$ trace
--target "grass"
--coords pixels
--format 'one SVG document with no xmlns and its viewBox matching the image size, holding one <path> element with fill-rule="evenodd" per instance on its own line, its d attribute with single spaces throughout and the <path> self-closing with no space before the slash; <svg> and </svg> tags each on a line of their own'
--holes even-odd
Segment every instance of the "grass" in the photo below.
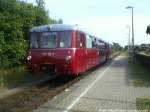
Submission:
<svg viewBox="0 0 150 112">
<path fill-rule="evenodd" d="M 129 65 L 132 78 L 134 86 L 143 87 L 149 87 L 150 85 L 150 69 L 149 69 L 140 63 L 138 62 L 139 61 L 130 56 L 126 53 L 124 53 L 128 58 Z M 150 112 L 150 98 L 137 98 L 136 100 L 136 104 L 137 110 L 141 111 L 142 112 Z"/>
<path fill-rule="evenodd" d="M 137 98 L 136 101 L 136 106 L 138 110 L 147 110 L 144 112 L 150 112 L 150 99 Z"/>
<path fill-rule="evenodd" d="M 149 87 L 150 85 L 150 69 L 149 69 L 145 67 L 135 59 L 129 56 L 128 59 L 129 64 L 131 71 L 131 75 L 133 79 L 133 82 L 135 86 L 145 87 Z"/>
<path fill-rule="evenodd" d="M 29 72 L 25 66 L 20 66 L 22 67 L 17 67 L 9 69 L 0 69 L 0 91 L 2 91 L 10 89 L 20 85 L 31 79 L 33 79 L 33 77 Z"/>
</svg>

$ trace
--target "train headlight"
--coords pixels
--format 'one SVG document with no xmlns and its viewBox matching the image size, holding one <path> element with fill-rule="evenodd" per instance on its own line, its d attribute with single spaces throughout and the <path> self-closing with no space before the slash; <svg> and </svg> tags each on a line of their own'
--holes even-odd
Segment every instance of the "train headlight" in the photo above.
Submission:
<svg viewBox="0 0 150 112">
<path fill-rule="evenodd" d="M 65 57 L 66 61 L 69 61 L 71 58 L 71 56 L 67 56 Z"/>
<path fill-rule="evenodd" d="M 32 56 L 31 58 L 30 54 L 27 58 L 27 60 L 31 60 Z"/>
</svg>

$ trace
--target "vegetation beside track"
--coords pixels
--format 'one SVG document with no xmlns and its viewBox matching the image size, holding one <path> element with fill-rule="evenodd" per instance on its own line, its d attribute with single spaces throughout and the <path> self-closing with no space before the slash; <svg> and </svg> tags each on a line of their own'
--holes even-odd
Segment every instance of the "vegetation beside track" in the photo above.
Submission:
<svg viewBox="0 0 150 112">
<path fill-rule="evenodd" d="M 150 99 L 137 98 L 136 101 L 136 106 L 138 110 L 145 110 L 145 112 L 150 112 Z"/>
<path fill-rule="evenodd" d="M 30 28 L 41 25 L 57 23 L 62 23 L 62 19 L 57 20 L 50 17 L 49 16 L 47 9 L 46 11 L 44 0 L 36 0 L 35 4 L 31 3 L 26 2 L 28 1 L 22 0 L 0 0 L 0 21 L 1 19 L 0 26 L 0 91 L 3 91 L 8 89 L 19 85 L 25 82 L 25 80 L 30 79 L 32 77 L 24 66 L 25 66 L 26 58 L 27 51 L 29 42 L 29 34 Z"/>
<path fill-rule="evenodd" d="M 128 58 L 129 65 L 130 69 L 131 76 L 133 81 L 134 86 L 141 87 L 149 87 L 150 85 L 150 69 L 147 68 L 149 67 L 146 67 L 140 62 L 136 59 L 131 56 L 130 56 L 126 53 L 125 53 Z M 150 112 L 150 99 L 149 97 L 147 98 L 137 98 L 136 101 L 136 106 L 137 110 L 146 112 Z"/>
<path fill-rule="evenodd" d="M 20 66 L 22 67 L 17 67 L 9 69 L 0 69 L 0 91 L 4 91 L 15 87 L 18 86 L 22 85 L 24 83 L 33 79 L 34 79 L 34 76 L 31 74 L 29 72 L 25 66 Z"/>
<path fill-rule="evenodd" d="M 150 67 L 150 55 L 145 53 L 135 53 L 135 58 L 144 66 L 148 68 Z"/>
<path fill-rule="evenodd" d="M 70 77 L 69 76 L 63 77 L 57 77 L 57 78 L 52 80 L 36 86 L 30 88 L 18 93 L 12 95 L 4 98 L 2 99 L 0 99 L 0 112 L 31 112 L 38 107 L 46 102 L 50 99 L 52 98 L 72 85 L 86 76 L 86 74 L 83 74 L 76 78 Z"/>
<path fill-rule="evenodd" d="M 148 68 L 144 66 L 135 59 L 133 57 L 129 56 L 128 55 L 128 60 L 131 74 L 133 81 L 133 82 L 135 86 L 148 87 L 150 86 L 150 69 L 148 69 Z"/>
<path fill-rule="evenodd" d="M 25 63 L 26 56 L 29 42 L 29 32 L 31 27 L 48 24 L 59 23 L 58 21 L 54 19 L 49 17 L 48 11 L 46 10 L 44 0 L 36 0 L 35 4 L 31 3 L 26 2 L 28 1 L 22 0 L 0 0 L 0 21 L 1 19 L 0 26 L 0 68 L 7 68 L 19 66 Z"/>
</svg>

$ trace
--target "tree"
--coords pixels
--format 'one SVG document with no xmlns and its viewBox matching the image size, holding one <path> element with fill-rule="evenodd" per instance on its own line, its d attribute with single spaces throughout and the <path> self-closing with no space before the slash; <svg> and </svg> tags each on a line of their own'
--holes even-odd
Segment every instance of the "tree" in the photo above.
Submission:
<svg viewBox="0 0 150 112">
<path fill-rule="evenodd" d="M 63 20 L 61 18 L 58 20 L 58 24 L 63 24 Z"/>
<path fill-rule="evenodd" d="M 129 46 L 127 44 L 125 47 L 124 45 L 124 50 L 127 51 Z"/>
<path fill-rule="evenodd" d="M 112 45 L 112 50 L 117 51 L 121 51 L 123 49 L 121 45 L 118 43 L 113 42 Z"/>
<path fill-rule="evenodd" d="M 0 67 L 11 67 L 20 65 L 24 63 L 29 39 L 29 31 L 32 27 L 46 24 L 50 24 L 58 22 L 54 19 L 51 19 L 48 15 L 48 11 L 45 10 L 42 0 L 37 0 L 39 4 L 38 6 L 24 1 L 16 0 L 0 0 L 0 44 Z"/>
<path fill-rule="evenodd" d="M 43 9 L 45 8 L 45 4 L 44 0 L 36 0 L 36 2 L 38 6 L 39 7 Z"/>
<path fill-rule="evenodd" d="M 149 34 L 150 34 L 150 25 L 148 26 L 147 27 L 146 33 Z"/>
</svg>

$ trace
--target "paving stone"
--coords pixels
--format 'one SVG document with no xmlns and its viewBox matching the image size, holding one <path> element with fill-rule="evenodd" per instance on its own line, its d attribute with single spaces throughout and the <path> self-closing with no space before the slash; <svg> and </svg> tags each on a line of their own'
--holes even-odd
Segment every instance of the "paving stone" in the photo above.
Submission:
<svg viewBox="0 0 150 112">
<path fill-rule="evenodd" d="M 52 101 L 49 102 L 35 110 L 35 112 L 61 112 L 59 111 L 65 112 L 65 110 L 72 104 L 74 105 L 68 110 L 66 112 L 111 112 L 113 111 L 118 112 L 122 111 L 123 112 L 133 111 L 136 110 L 136 98 L 139 97 L 146 97 L 150 96 L 150 88 L 142 88 L 134 87 L 132 83 L 131 78 L 129 73 L 128 62 L 125 56 L 118 56 L 120 57 L 116 58 L 110 68 L 109 69 L 110 63 L 104 65 L 95 71 L 93 74 L 89 75 L 82 80 L 77 83 L 73 86 L 69 88 L 69 90 L 73 90 L 70 94 L 61 100 L 58 101 L 58 103 L 52 105 Z M 100 75 L 104 75 L 98 80 L 97 79 Z M 92 83 L 96 80 L 97 80 L 93 85 Z M 57 96 L 61 98 L 61 94 Z M 85 94 L 82 93 L 86 92 L 85 93 Z"/>
</svg>

